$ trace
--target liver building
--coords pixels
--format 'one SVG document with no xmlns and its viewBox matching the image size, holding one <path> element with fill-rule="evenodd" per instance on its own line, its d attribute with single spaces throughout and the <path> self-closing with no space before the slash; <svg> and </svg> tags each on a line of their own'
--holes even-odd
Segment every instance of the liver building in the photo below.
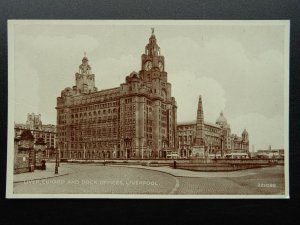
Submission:
<svg viewBox="0 0 300 225">
<path fill-rule="evenodd" d="M 165 59 L 162 55 L 154 33 L 154 29 L 152 29 L 152 33 L 145 48 L 145 52 L 141 57 L 141 68 L 139 72 L 133 72 L 125 78 L 125 82 L 118 87 L 99 91 L 95 86 L 95 76 L 92 71 L 88 58 L 84 56 L 78 72 L 75 75 L 76 85 L 71 88 L 67 87 L 61 92 L 61 96 L 57 98 L 57 143 L 61 153 L 61 158 L 74 159 L 135 158 L 141 158 L 166 157 L 167 152 L 178 149 L 178 145 L 176 129 L 177 108 L 175 99 L 171 94 L 171 85 L 167 79 L 167 73 L 165 70 Z"/>
</svg>

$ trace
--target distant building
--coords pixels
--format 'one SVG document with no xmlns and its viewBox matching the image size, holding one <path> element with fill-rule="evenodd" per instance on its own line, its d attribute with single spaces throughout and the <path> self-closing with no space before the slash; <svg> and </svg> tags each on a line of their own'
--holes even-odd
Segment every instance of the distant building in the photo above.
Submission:
<svg viewBox="0 0 300 225">
<path fill-rule="evenodd" d="M 245 128 L 240 137 L 235 134 L 231 134 L 230 126 L 227 121 L 222 112 L 217 119 L 215 123 L 204 121 L 203 109 L 201 95 L 199 98 L 197 114 L 197 121 L 178 122 L 177 127 L 178 140 L 179 154 L 182 157 L 207 157 L 226 158 L 224 157 L 238 158 L 247 157 L 249 154 L 249 137 L 248 133 Z"/>
<path fill-rule="evenodd" d="M 171 152 L 177 149 L 177 140 L 176 128 L 177 108 L 175 98 L 171 96 L 171 85 L 168 81 L 165 69 L 165 59 L 162 55 L 153 31 L 146 46 L 144 54 L 141 55 L 141 67 L 139 72 L 132 72 L 125 78 L 125 82 L 114 88 L 99 91 L 95 86 L 95 76 L 92 72 L 92 68 L 89 64 L 88 58 L 84 56 L 75 77 L 76 86 L 65 88 L 57 99 L 57 127 L 58 145 L 60 150 L 61 158 L 72 159 L 97 159 L 112 158 L 116 159 L 121 158 L 125 159 L 130 158 L 152 158 L 156 157 L 165 158 L 168 152 Z"/>
<path fill-rule="evenodd" d="M 42 127 L 41 114 L 35 115 L 34 113 L 30 114 L 28 112 L 26 124 L 26 128 L 30 130 L 42 130 Z"/>
<path fill-rule="evenodd" d="M 42 122 L 41 118 L 41 114 L 37 115 L 33 113 L 29 114 L 28 112 L 26 123 L 24 124 L 16 124 L 15 122 L 15 137 L 19 137 L 24 130 L 28 130 L 32 133 L 35 142 L 40 138 L 42 138 L 46 145 L 45 154 L 46 154 L 46 158 L 54 158 L 55 156 L 56 140 L 56 126 L 51 124 L 43 125 Z"/>
<path fill-rule="evenodd" d="M 272 149 L 270 145 L 269 148 L 270 149 L 260 149 L 255 152 L 254 155 L 255 158 L 270 159 L 283 159 L 284 157 L 284 149 Z"/>
</svg>

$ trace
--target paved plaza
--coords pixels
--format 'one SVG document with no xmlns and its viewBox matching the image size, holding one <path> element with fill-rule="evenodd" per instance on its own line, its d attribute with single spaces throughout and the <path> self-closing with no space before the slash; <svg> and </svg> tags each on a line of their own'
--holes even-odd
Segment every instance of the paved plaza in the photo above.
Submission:
<svg viewBox="0 0 300 225">
<path fill-rule="evenodd" d="M 198 195 L 269 195 L 284 195 L 284 167 L 282 166 L 227 172 L 199 172 L 176 169 L 168 167 L 156 167 L 140 166 L 136 165 L 132 166 L 126 166 L 120 165 L 116 166 L 110 165 L 105 166 L 96 164 L 62 164 L 59 168 L 59 176 L 54 175 L 54 164 L 48 162 L 47 167 L 47 171 L 37 171 L 33 173 L 29 173 L 14 175 L 14 186 L 13 190 L 14 194 L 151 194 Z"/>
</svg>

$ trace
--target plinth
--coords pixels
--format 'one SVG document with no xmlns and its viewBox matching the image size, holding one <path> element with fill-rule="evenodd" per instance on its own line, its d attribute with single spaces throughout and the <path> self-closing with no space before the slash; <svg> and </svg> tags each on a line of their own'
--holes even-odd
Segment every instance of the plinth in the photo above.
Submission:
<svg viewBox="0 0 300 225">
<path fill-rule="evenodd" d="M 193 157 L 202 158 L 204 159 L 205 157 L 205 147 L 203 146 L 193 146 L 192 151 L 192 155 Z"/>
</svg>

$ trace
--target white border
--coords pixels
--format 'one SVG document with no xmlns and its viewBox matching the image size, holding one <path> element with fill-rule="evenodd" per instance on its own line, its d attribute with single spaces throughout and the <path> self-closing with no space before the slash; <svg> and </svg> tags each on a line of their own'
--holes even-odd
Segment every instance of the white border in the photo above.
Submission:
<svg viewBox="0 0 300 225">
<path fill-rule="evenodd" d="M 7 29 L 8 33 L 8 124 L 7 147 L 7 168 L 6 191 L 6 198 L 90 198 L 119 199 L 242 199 L 288 199 L 289 197 L 289 51 L 290 29 L 290 20 L 204 20 L 8 20 L 8 25 Z M 226 26 L 239 25 L 256 26 L 275 25 L 285 26 L 285 41 L 284 46 L 285 50 L 284 55 L 284 96 L 284 129 L 285 151 L 285 195 L 162 195 L 122 194 L 13 194 L 13 175 L 14 153 L 14 104 L 15 94 L 13 89 L 14 85 L 14 25 L 27 25 L 25 24 L 46 25 L 52 24 L 57 25 L 84 25 L 88 24 L 97 26 L 102 25 L 166 25 L 183 25 L 188 26 L 199 25 L 204 26 L 219 25 Z"/>
</svg>

